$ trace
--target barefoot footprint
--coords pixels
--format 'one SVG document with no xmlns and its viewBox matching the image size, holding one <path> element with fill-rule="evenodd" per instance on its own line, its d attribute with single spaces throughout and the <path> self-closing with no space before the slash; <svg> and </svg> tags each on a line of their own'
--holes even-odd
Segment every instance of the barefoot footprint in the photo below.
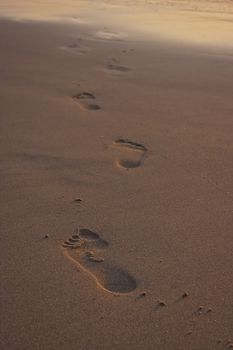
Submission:
<svg viewBox="0 0 233 350">
<path fill-rule="evenodd" d="M 136 168 L 142 165 L 144 159 L 146 155 L 147 149 L 146 147 L 138 143 L 130 141 L 126 139 L 117 139 L 117 140 L 113 142 L 112 146 L 119 151 L 116 160 L 116 165 L 120 167 L 125 169 L 129 169 Z"/>
<path fill-rule="evenodd" d="M 94 33 L 95 37 L 96 37 L 102 40 L 111 41 L 115 40 L 116 41 L 121 41 L 125 36 L 125 34 L 124 33 L 109 31 L 105 29 L 106 30 L 100 31 L 96 31 L 98 32 Z"/>
<path fill-rule="evenodd" d="M 125 74 L 129 73 L 132 70 L 129 67 L 117 64 L 115 63 L 111 63 L 115 61 L 113 61 L 108 64 L 107 64 L 105 68 L 102 68 L 102 72 L 103 71 L 114 76 L 121 76 L 121 77 Z"/>
<path fill-rule="evenodd" d="M 80 93 L 73 95 L 73 99 L 77 102 L 78 102 L 79 106 L 84 109 L 88 110 L 95 111 L 100 109 L 100 106 L 96 103 L 93 101 L 97 98 L 91 93 L 87 92 L 83 92 L 81 93 Z"/>
<path fill-rule="evenodd" d="M 71 43 L 65 46 L 63 46 L 60 48 L 72 54 L 85 54 L 89 52 L 90 50 L 89 48 L 82 45 L 78 42 L 75 42 Z"/>
<path fill-rule="evenodd" d="M 99 287 L 108 292 L 115 294 L 126 294 L 131 292 L 136 289 L 136 281 L 128 272 L 120 267 L 111 265 L 112 264 L 107 263 L 101 253 L 109 246 L 108 242 L 101 238 L 99 234 L 88 229 L 83 228 L 83 229 L 78 230 L 67 240 L 63 243 L 64 253 L 69 260 L 77 265 L 85 272 L 91 276 Z"/>
<path fill-rule="evenodd" d="M 124 66 L 111 63 L 110 62 L 107 66 L 107 69 L 114 72 L 129 72 L 131 69 L 128 67 Z"/>
</svg>

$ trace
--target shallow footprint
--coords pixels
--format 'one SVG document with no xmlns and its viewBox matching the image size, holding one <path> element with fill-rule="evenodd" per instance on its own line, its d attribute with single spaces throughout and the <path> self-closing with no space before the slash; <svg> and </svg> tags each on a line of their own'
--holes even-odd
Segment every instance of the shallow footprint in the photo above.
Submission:
<svg viewBox="0 0 233 350">
<path fill-rule="evenodd" d="M 110 64 L 107 65 L 107 69 L 111 71 L 120 72 L 128 72 L 132 70 L 128 67 L 115 64 L 110 63 Z"/>
<path fill-rule="evenodd" d="M 120 65 L 113 63 L 108 63 L 105 68 L 104 68 L 101 70 L 109 74 L 116 76 L 123 76 L 125 74 L 130 72 L 131 70 L 130 68 L 126 66 Z"/>
<path fill-rule="evenodd" d="M 73 234 L 70 238 L 63 243 L 64 251 L 65 256 L 71 261 L 80 267 L 80 268 L 91 276 L 99 287 L 108 292 L 115 294 L 126 294 L 131 292 L 137 288 L 135 279 L 125 270 L 120 267 L 111 265 L 107 263 L 102 255 L 104 252 L 104 248 L 108 247 L 108 242 L 102 239 L 99 234 L 88 229 L 80 229 Z"/>
<path fill-rule="evenodd" d="M 146 147 L 138 143 L 125 139 L 117 139 L 117 140 L 113 142 L 112 146 L 118 151 L 119 155 L 116 159 L 116 165 L 122 168 L 127 169 L 131 169 L 136 168 L 141 166 L 146 155 L 147 149 Z"/>
<path fill-rule="evenodd" d="M 120 41 L 126 36 L 123 33 L 110 31 L 106 30 L 102 30 L 104 31 L 97 31 L 95 34 L 96 37 L 103 40 L 116 41 Z"/>
<path fill-rule="evenodd" d="M 89 51 L 90 53 L 90 48 L 84 46 L 79 43 L 78 43 L 75 42 L 71 43 L 67 45 L 61 47 L 61 49 L 73 54 L 82 54 L 80 55 L 87 54 Z"/>
<path fill-rule="evenodd" d="M 97 98 L 91 93 L 87 92 L 83 92 L 81 93 L 80 93 L 73 95 L 73 99 L 78 103 L 80 107 L 87 110 L 94 111 L 101 109 L 101 107 L 96 103 L 93 101 Z"/>
</svg>

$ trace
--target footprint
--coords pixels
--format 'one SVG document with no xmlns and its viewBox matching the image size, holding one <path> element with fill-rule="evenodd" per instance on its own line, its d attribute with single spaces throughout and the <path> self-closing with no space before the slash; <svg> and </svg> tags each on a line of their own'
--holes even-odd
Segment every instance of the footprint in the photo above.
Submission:
<svg viewBox="0 0 233 350">
<path fill-rule="evenodd" d="M 62 49 L 69 52 L 69 53 L 76 54 L 86 54 L 91 51 L 90 50 L 89 48 L 84 46 L 79 43 L 73 42 L 75 43 L 71 43 L 67 45 L 61 47 L 61 49 Z"/>
<path fill-rule="evenodd" d="M 107 65 L 107 69 L 112 71 L 121 72 L 129 72 L 131 69 L 128 67 L 115 64 L 110 63 L 110 64 Z"/>
<path fill-rule="evenodd" d="M 102 71 L 106 72 L 112 75 L 118 76 L 122 76 L 122 74 L 125 74 L 130 72 L 131 70 L 129 67 L 121 65 L 118 64 L 113 62 L 114 63 L 111 63 L 107 64 L 105 68 L 102 68 Z"/>
<path fill-rule="evenodd" d="M 146 147 L 138 143 L 130 141 L 126 139 L 118 139 L 112 143 L 112 147 L 116 149 L 117 149 L 118 153 L 116 159 L 116 165 L 120 167 L 121 168 L 127 169 L 131 169 L 136 168 L 141 166 L 143 162 L 146 155 L 147 151 Z"/>
<path fill-rule="evenodd" d="M 110 31 L 106 30 L 102 30 L 104 31 L 97 31 L 95 34 L 96 37 L 103 40 L 108 40 L 112 41 L 112 40 L 116 41 L 120 41 L 126 36 L 123 33 Z"/>
<path fill-rule="evenodd" d="M 96 103 L 93 101 L 97 98 L 91 93 L 87 92 L 83 92 L 81 93 L 80 93 L 73 95 L 73 99 L 78 103 L 80 107 L 87 110 L 94 111 L 101 109 L 101 107 Z"/>
<path fill-rule="evenodd" d="M 108 242 L 101 238 L 99 234 L 88 229 L 83 228 L 83 229 L 78 230 L 67 240 L 63 244 L 64 254 L 69 260 L 77 265 L 85 272 L 94 279 L 97 285 L 104 290 L 113 294 L 126 294 L 135 290 L 137 285 L 135 279 L 125 270 L 120 267 L 111 265 L 112 264 L 107 263 L 102 255 L 105 249 L 109 246 Z"/>
</svg>

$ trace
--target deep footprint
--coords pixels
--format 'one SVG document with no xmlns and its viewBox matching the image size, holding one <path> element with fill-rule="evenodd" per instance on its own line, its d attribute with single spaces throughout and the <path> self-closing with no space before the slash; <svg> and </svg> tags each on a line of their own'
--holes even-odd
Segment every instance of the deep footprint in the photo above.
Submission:
<svg viewBox="0 0 233 350">
<path fill-rule="evenodd" d="M 138 143 L 125 139 L 117 139 L 117 140 L 113 142 L 112 146 L 116 149 L 119 150 L 119 156 L 117 156 L 116 161 L 116 165 L 122 168 L 127 169 L 131 169 L 139 167 L 143 164 L 144 159 L 146 155 L 147 149 L 146 147 Z"/>
<path fill-rule="evenodd" d="M 101 107 L 96 103 L 93 101 L 97 98 L 91 93 L 87 92 L 83 92 L 81 93 L 80 93 L 73 95 L 73 99 L 78 103 L 80 107 L 87 110 L 94 111 L 101 109 Z"/>
<path fill-rule="evenodd" d="M 101 238 L 99 234 L 88 229 L 79 229 L 69 239 L 64 242 L 62 246 L 65 248 L 64 253 L 67 258 L 74 263 L 91 276 L 99 287 L 108 292 L 115 294 L 126 294 L 135 290 L 137 286 L 134 278 L 125 270 L 117 266 L 113 266 L 107 263 L 102 255 L 108 246 L 108 242 Z"/>
</svg>

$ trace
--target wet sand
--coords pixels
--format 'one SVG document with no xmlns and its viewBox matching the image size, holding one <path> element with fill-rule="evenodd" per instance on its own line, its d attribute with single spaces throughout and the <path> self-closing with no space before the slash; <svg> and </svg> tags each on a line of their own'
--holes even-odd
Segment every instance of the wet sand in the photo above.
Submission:
<svg viewBox="0 0 233 350">
<path fill-rule="evenodd" d="M 0 62 L 1 80 L 0 84 L 1 130 L 0 146 L 1 235 L 1 348 L 8 350 L 54 349 L 75 350 L 129 349 L 198 350 L 229 349 L 233 347 L 232 325 L 233 321 L 232 189 L 233 153 L 232 130 L 232 99 L 233 77 L 231 49 L 214 46 L 192 45 L 158 39 L 143 40 L 141 36 L 100 25 L 2 20 L 0 24 Z"/>
</svg>

